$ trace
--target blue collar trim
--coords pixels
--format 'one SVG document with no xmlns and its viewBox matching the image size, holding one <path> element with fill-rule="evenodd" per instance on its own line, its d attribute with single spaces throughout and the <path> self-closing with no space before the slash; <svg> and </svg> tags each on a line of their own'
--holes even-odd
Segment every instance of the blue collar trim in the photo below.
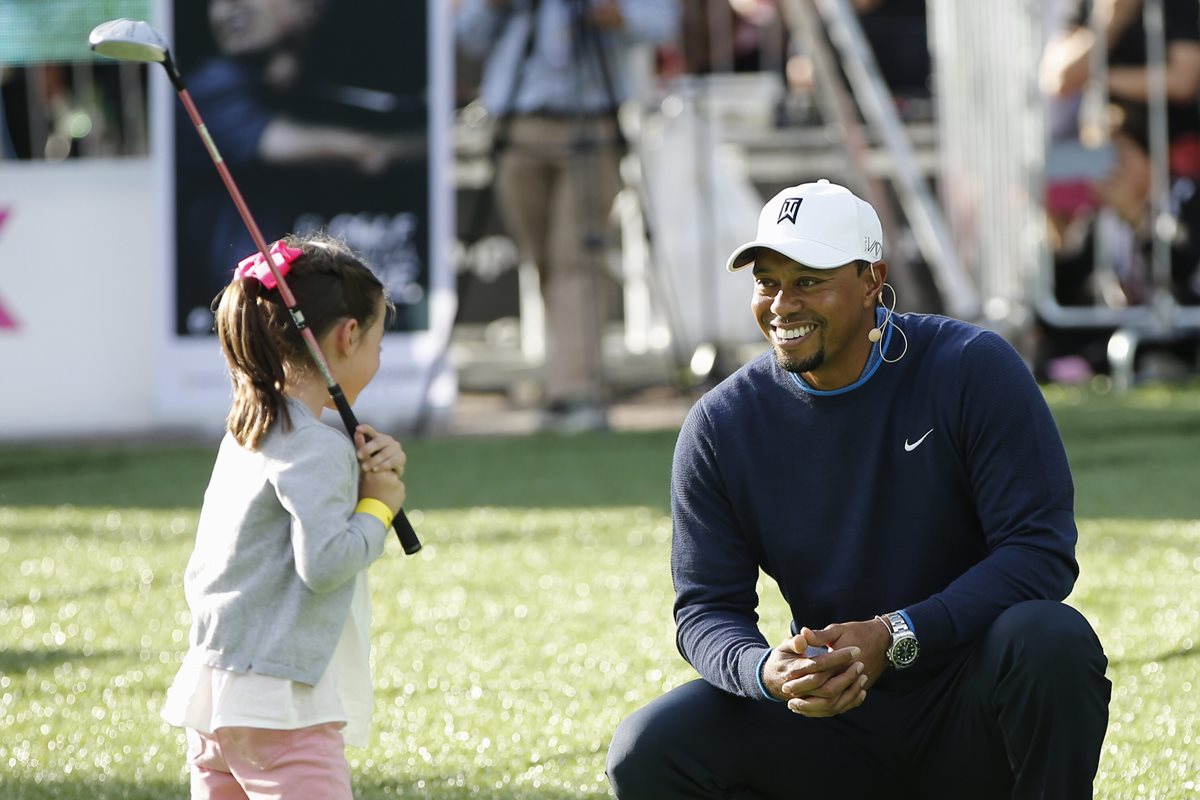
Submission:
<svg viewBox="0 0 1200 800">
<path fill-rule="evenodd" d="M 890 342 L 893 330 L 892 326 L 888 325 L 883 338 L 881 347 L 877 348 L 873 346 L 868 360 L 860 377 L 853 384 L 834 390 L 818 390 L 810 386 L 797 373 L 789 373 L 796 386 L 803 392 L 816 396 L 833 396 L 847 393 L 856 389 L 864 384 L 872 377 L 883 362 L 881 353 L 886 350 Z M 877 309 L 876 317 L 877 325 L 881 324 L 886 315 L 883 309 Z"/>
</svg>

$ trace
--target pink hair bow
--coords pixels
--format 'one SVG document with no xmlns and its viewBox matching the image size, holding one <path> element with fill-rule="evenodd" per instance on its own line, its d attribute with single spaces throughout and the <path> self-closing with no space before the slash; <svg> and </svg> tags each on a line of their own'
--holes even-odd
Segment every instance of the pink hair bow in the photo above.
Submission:
<svg viewBox="0 0 1200 800">
<path fill-rule="evenodd" d="M 256 278 L 267 290 L 273 289 L 277 286 L 277 282 L 261 252 L 257 252 L 252 255 L 240 261 L 234 273 L 235 280 L 250 277 Z M 280 275 L 285 277 L 290 270 L 291 263 L 303 254 L 303 250 L 287 246 L 281 239 L 272 244 L 269 253 Z"/>
</svg>

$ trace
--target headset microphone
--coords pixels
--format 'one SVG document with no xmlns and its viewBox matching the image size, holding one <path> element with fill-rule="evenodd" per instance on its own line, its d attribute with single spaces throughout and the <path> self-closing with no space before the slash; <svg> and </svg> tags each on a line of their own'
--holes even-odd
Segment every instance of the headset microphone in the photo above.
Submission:
<svg viewBox="0 0 1200 800">
<path fill-rule="evenodd" d="M 873 344 L 879 342 L 883 336 L 883 331 L 890 323 L 895 331 L 899 332 L 904 342 L 902 353 L 894 359 L 889 359 L 883 351 L 883 346 L 880 347 L 880 356 L 886 363 L 895 363 L 904 357 L 908 347 L 908 340 L 903 330 L 899 328 L 892 319 L 897 300 L 895 289 L 885 282 L 882 287 L 892 289 L 893 301 L 890 308 L 884 302 L 885 314 L 882 324 L 871 329 L 868 333 L 868 340 Z M 873 263 L 870 267 L 872 280 L 877 280 L 874 269 Z"/>
<path fill-rule="evenodd" d="M 871 343 L 877 343 L 882 337 L 882 331 L 881 327 L 875 327 L 870 330 L 868 334 L 868 338 Z M 873 280 L 877 280 L 873 263 L 870 266 L 871 275 Z M 886 326 L 890 314 L 885 316 L 884 326 Z"/>
</svg>

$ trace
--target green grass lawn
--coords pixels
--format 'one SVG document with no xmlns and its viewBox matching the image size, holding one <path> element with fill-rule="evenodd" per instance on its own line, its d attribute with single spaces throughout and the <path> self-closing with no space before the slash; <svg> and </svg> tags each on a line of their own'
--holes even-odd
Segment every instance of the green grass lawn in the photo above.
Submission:
<svg viewBox="0 0 1200 800">
<path fill-rule="evenodd" d="M 376 730 L 370 749 L 349 751 L 358 797 L 605 798 L 604 755 L 612 730 L 626 713 L 694 675 L 673 649 L 667 488 L 673 431 L 605 436 L 447 439 L 410 442 L 409 509 L 426 549 L 406 558 L 394 541 L 371 573 L 375 619 Z M 157 708 L 185 649 L 188 618 L 180 584 L 216 442 L 201 446 L 0 446 L 0 798 L 170 798 L 186 796 L 182 735 L 158 721 Z M 1086 614 L 1106 644 L 1114 686 L 1110 726 L 1097 785 L 1097 798 L 1191 798 L 1200 793 L 1200 574 L 1200 387 L 1187 390 L 1141 390 L 1122 399 L 1060 391 L 1049 394 L 1076 473 L 1082 576 L 1070 601 Z M 773 640 L 785 629 L 789 615 L 765 586 L 764 626 Z"/>
</svg>

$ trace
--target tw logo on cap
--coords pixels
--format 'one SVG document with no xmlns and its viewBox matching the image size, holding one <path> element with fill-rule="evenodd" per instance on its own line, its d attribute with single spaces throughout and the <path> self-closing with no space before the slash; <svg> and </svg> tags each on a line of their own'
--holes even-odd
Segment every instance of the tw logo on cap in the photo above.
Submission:
<svg viewBox="0 0 1200 800">
<path fill-rule="evenodd" d="M 786 220 L 792 224 L 796 223 L 798 211 L 804 198 L 786 198 L 781 205 L 780 212 L 777 220 L 777 224 L 781 224 Z"/>
</svg>

